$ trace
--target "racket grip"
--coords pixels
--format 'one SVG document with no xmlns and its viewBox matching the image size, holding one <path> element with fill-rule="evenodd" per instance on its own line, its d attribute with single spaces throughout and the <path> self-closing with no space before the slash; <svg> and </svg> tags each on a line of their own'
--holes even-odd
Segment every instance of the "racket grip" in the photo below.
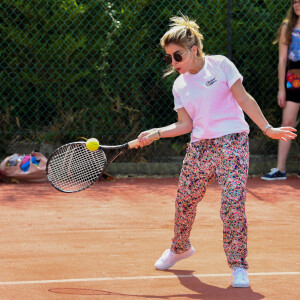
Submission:
<svg viewBox="0 0 300 300">
<path fill-rule="evenodd" d="M 153 130 L 152 132 L 151 130 L 147 136 L 149 138 L 153 141 L 158 140 L 161 136 L 160 132 L 158 131 L 160 130 Z M 133 140 L 129 142 L 128 143 L 128 147 L 129 149 L 133 148 L 137 148 L 142 147 L 142 146 L 138 140 L 136 139 L 134 140 Z"/>
<path fill-rule="evenodd" d="M 133 140 L 129 142 L 128 141 L 128 145 L 129 149 L 133 148 L 137 148 L 141 147 L 141 146 L 140 142 L 136 139 L 134 140 Z"/>
</svg>

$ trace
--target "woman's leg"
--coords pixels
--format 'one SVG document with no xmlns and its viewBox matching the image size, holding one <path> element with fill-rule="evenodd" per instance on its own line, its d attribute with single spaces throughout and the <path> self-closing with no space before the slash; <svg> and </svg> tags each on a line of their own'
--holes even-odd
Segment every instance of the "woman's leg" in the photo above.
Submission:
<svg viewBox="0 0 300 300">
<path fill-rule="evenodd" d="M 212 158 L 212 149 L 205 146 L 206 141 L 200 142 L 190 144 L 185 158 L 179 179 L 178 189 L 175 207 L 174 237 L 172 241 L 171 251 L 174 253 L 179 254 L 183 253 L 190 249 L 191 245 L 189 237 L 196 214 L 197 204 L 203 199 L 208 183 L 211 182 L 214 176 L 214 169 L 211 158 Z"/>
<path fill-rule="evenodd" d="M 283 108 L 282 119 L 282 125 L 280 126 L 289 126 L 294 127 L 296 123 L 298 113 L 300 104 L 290 101 L 286 101 L 286 105 L 284 109 Z M 277 169 L 282 172 L 285 172 L 286 166 L 286 162 L 287 158 L 291 145 L 291 140 L 287 140 L 287 142 L 280 140 L 279 141 L 278 148 Z"/>
<path fill-rule="evenodd" d="M 217 179 L 222 188 L 222 201 L 220 215 L 223 222 L 223 245 L 230 268 L 234 269 L 240 267 L 244 269 L 248 269 L 248 264 L 246 260 L 247 252 L 247 223 L 245 211 L 246 191 L 246 186 L 248 171 L 249 161 L 248 138 L 248 134 L 234 134 L 228 139 L 224 139 L 223 151 L 220 159 L 220 163 L 217 169 Z"/>
</svg>

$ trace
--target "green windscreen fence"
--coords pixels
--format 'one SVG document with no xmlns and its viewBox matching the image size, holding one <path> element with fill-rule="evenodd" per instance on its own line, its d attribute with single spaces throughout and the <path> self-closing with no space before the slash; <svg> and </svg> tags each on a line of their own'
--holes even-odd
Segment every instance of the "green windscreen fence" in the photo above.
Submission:
<svg viewBox="0 0 300 300">
<path fill-rule="evenodd" d="M 271 124 L 278 127 L 281 122 L 281 111 L 277 104 L 277 79 L 278 45 L 273 45 L 277 30 L 288 9 L 289 1 L 245 0 L 176 1 L 124 0 L 115 1 L 93 0 L 2 0 L 0 6 L 0 49 L 1 141 L 0 148 L 1 156 L 5 156 L 10 146 L 24 142 L 53 145 L 59 145 L 76 140 L 80 137 L 97 137 L 102 144 L 120 144 L 135 138 L 143 130 L 167 125 L 176 121 L 177 115 L 173 108 L 172 84 L 177 75 L 162 78 L 166 66 L 162 59 L 163 53 L 159 45 L 160 38 L 168 28 L 170 17 L 182 13 L 197 21 L 204 36 L 204 53 L 209 54 L 221 54 L 231 58 L 243 76 L 246 89 L 257 101 Z M 161 160 L 183 155 L 189 135 L 162 140 L 140 151 L 132 151 L 125 159 L 132 161 L 146 161 Z M 266 138 L 247 116 L 251 129 L 250 137 L 253 154 L 277 154 L 277 142 Z"/>
</svg>

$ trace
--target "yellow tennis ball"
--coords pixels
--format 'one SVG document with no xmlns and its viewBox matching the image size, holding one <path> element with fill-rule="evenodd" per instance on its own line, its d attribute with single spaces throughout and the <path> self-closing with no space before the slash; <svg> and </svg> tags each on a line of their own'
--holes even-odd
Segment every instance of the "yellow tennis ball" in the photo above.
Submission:
<svg viewBox="0 0 300 300">
<path fill-rule="evenodd" d="M 99 147 L 99 141 L 95 138 L 91 138 L 86 141 L 86 146 L 90 151 L 94 151 L 98 149 Z"/>
</svg>

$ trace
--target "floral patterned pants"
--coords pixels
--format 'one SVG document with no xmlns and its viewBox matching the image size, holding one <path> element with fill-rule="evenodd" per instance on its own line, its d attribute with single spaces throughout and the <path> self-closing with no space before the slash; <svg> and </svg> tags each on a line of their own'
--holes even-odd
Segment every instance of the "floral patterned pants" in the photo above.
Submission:
<svg viewBox="0 0 300 300">
<path fill-rule="evenodd" d="M 209 185 L 215 178 L 222 188 L 222 199 L 220 213 L 221 219 L 223 222 L 223 246 L 230 268 L 242 267 L 248 270 L 248 264 L 246 260 L 247 252 L 247 222 L 245 212 L 246 189 L 249 161 L 248 133 L 238 133 L 224 136 L 219 138 L 203 140 L 189 144 L 183 164 L 179 180 L 176 202 L 174 234 L 171 248 L 172 252 L 179 254 L 188 250 L 191 246 L 189 238 L 196 214 L 197 205 L 204 197 L 208 183 Z"/>
</svg>

